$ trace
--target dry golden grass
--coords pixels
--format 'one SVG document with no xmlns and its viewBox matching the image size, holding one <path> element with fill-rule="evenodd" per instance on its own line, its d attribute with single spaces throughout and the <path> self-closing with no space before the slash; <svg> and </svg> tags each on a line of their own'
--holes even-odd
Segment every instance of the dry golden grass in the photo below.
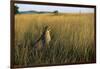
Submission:
<svg viewBox="0 0 100 69">
<path fill-rule="evenodd" d="M 94 62 L 95 60 L 95 51 L 94 34 L 94 16 L 92 13 L 82 14 L 60 14 L 56 15 L 52 13 L 53 14 L 19 14 L 15 15 L 15 65 L 21 65 L 26 66 L 30 65 L 45 64 L 53 64 L 70 63 L 79 63 L 90 62 Z M 34 44 L 33 43 L 41 36 L 43 29 L 43 27 L 46 25 L 50 26 L 51 32 L 51 41 L 49 46 L 44 48 L 34 48 Z M 37 47 L 41 47 L 41 41 L 36 44 Z"/>
</svg>

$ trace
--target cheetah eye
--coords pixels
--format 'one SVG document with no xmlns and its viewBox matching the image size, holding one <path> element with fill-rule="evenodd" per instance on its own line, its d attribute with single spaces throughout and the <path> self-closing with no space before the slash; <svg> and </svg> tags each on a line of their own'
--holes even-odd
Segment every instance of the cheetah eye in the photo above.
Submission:
<svg viewBox="0 0 100 69">
<path fill-rule="evenodd" d="M 49 31 L 51 31 L 50 28 Z"/>
</svg>

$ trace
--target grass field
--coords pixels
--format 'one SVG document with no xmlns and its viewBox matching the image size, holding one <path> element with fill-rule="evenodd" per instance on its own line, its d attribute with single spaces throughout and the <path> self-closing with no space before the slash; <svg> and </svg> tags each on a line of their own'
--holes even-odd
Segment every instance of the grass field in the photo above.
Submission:
<svg viewBox="0 0 100 69">
<path fill-rule="evenodd" d="M 78 14 L 69 14 L 65 13 L 56 15 L 52 13 L 48 14 L 16 14 L 15 17 L 15 53 L 14 63 L 15 65 L 24 66 L 35 65 L 52 64 L 62 64 L 81 63 L 94 62 L 95 60 L 95 44 L 94 33 L 95 35 L 94 28 L 94 14 L 90 13 Z M 50 45 L 43 48 L 41 46 L 41 41 L 40 41 L 36 44 L 36 48 L 35 48 L 33 43 L 41 36 L 44 26 L 45 26 L 47 25 L 49 26 L 51 30 L 50 35 L 51 33 L 51 40 Z"/>
</svg>

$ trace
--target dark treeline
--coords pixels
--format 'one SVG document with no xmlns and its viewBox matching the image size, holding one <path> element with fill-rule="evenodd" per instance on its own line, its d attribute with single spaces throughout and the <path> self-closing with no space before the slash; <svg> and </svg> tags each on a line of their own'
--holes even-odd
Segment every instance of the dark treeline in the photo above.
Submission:
<svg viewBox="0 0 100 69">
<path fill-rule="evenodd" d="M 44 11 L 37 11 L 33 10 L 27 11 L 19 11 L 19 7 L 18 6 L 14 6 L 14 14 L 22 14 L 35 13 L 41 14 L 48 13 L 54 13 L 56 15 L 59 13 L 58 10 L 52 11 L 54 12 Z"/>
</svg>

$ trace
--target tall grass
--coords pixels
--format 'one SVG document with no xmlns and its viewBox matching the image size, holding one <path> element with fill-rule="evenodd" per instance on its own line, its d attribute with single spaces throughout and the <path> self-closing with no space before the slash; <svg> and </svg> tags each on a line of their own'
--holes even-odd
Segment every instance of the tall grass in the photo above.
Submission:
<svg viewBox="0 0 100 69">
<path fill-rule="evenodd" d="M 78 63 L 91 62 L 95 61 L 95 51 L 94 34 L 94 16 L 95 15 L 87 13 L 89 14 L 63 14 L 59 15 L 47 14 L 19 14 L 15 15 L 15 49 L 14 54 L 15 52 L 14 64 L 20 66 L 20 65 L 24 66 L 33 65 L 50 64 L 62 64 L 67 63 L 65 64 L 74 63 Z M 46 46 L 47 47 L 42 47 L 41 40 L 36 44 L 34 46 L 34 42 L 41 36 L 43 29 L 43 28 L 46 24 L 47 25 L 49 26 L 51 30 L 50 35 L 51 33 L 51 40 L 50 45 Z"/>
</svg>

